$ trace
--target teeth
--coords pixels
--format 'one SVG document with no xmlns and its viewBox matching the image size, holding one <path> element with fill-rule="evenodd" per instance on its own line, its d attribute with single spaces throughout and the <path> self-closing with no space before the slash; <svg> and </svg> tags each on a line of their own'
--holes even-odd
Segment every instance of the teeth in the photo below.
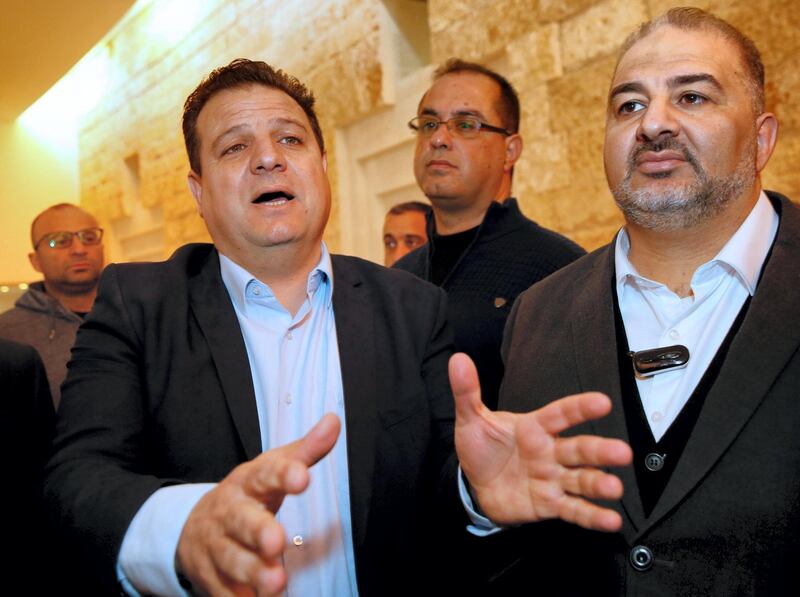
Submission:
<svg viewBox="0 0 800 597">
<path fill-rule="evenodd" d="M 254 203 L 259 204 L 263 203 L 278 204 L 278 203 L 282 204 L 289 200 L 293 199 L 293 196 L 285 192 L 281 191 L 273 192 L 264 193 L 253 200 Z"/>
</svg>

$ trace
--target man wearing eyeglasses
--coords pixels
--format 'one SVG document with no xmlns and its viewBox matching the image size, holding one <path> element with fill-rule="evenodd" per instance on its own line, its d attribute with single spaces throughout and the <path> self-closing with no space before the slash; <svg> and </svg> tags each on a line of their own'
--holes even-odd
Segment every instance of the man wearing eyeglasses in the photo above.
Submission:
<svg viewBox="0 0 800 597">
<path fill-rule="evenodd" d="M 435 72 L 433 84 L 420 101 L 417 117 L 408 124 L 417 136 L 414 170 L 418 184 L 433 205 L 433 215 L 427 219 L 429 243 L 399 261 L 396 266 L 442 287 L 448 294 L 448 316 L 455 333 L 457 350 L 466 352 L 476 363 L 480 377 L 483 400 L 491 408 L 495 408 L 503 370 L 500 348 L 505 321 L 518 294 L 536 282 L 584 254 L 580 247 L 562 236 L 541 227 L 524 216 L 511 194 L 513 168 L 522 153 L 523 142 L 519 133 L 520 107 L 516 92 L 507 79 L 481 65 L 452 59 Z"/>
<path fill-rule="evenodd" d="M 32 252 L 28 256 L 34 269 L 43 275 L 44 281 L 32 283 L 26 292 L 17 301 L 14 308 L 0 316 L 0 337 L 32 345 L 39 353 L 44 363 L 54 403 L 57 408 L 60 400 L 60 385 L 66 375 L 66 366 L 78 327 L 92 307 L 95 298 L 98 281 L 104 265 L 103 232 L 94 217 L 74 204 L 61 203 L 48 208 L 35 218 L 31 227 Z"/>
</svg>

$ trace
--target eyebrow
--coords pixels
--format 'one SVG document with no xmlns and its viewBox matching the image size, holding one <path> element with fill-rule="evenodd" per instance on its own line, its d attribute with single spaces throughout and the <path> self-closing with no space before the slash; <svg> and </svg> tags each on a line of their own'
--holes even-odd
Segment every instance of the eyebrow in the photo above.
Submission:
<svg viewBox="0 0 800 597">
<path fill-rule="evenodd" d="M 709 83 L 718 90 L 722 91 L 722 86 L 719 82 L 713 75 L 706 73 L 697 73 L 693 74 L 681 75 L 668 79 L 667 84 L 668 88 L 673 89 L 679 87 L 696 83 Z M 611 100 L 616 96 L 625 93 L 645 93 L 645 87 L 642 83 L 635 81 L 620 84 L 612 89 L 609 95 L 609 100 Z"/>
<path fill-rule="evenodd" d="M 233 134 L 239 133 L 241 131 L 249 131 L 252 127 L 246 123 L 241 123 L 233 126 L 216 136 L 216 137 L 212 143 L 212 147 L 216 147 L 223 139 Z M 305 132 L 308 132 L 305 126 L 301 121 L 290 118 L 274 118 L 269 121 L 275 123 L 279 126 L 291 125 L 299 127 Z"/>
<path fill-rule="evenodd" d="M 451 117 L 468 116 L 477 118 L 480 120 L 485 120 L 484 115 L 480 111 L 476 110 L 458 110 L 453 113 Z M 423 108 L 420 114 L 423 115 L 428 115 L 432 116 L 439 117 L 439 113 L 435 110 L 431 108 Z"/>
</svg>

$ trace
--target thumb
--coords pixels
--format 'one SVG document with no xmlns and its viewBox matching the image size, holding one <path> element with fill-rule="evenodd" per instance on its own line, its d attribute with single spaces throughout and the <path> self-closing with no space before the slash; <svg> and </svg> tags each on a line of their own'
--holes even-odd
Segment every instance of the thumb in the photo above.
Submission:
<svg viewBox="0 0 800 597">
<path fill-rule="evenodd" d="M 476 367 L 470 357 L 463 353 L 456 353 L 450 359 L 448 369 L 450 382 L 455 401 L 456 418 L 460 419 L 459 423 L 465 423 L 478 416 L 484 407 L 481 398 L 481 392 L 479 379 Z"/>
<path fill-rule="evenodd" d="M 327 413 L 300 439 L 287 446 L 289 456 L 298 460 L 308 467 L 312 466 L 330 452 L 337 440 L 341 425 L 339 418 L 334 413 Z"/>
</svg>

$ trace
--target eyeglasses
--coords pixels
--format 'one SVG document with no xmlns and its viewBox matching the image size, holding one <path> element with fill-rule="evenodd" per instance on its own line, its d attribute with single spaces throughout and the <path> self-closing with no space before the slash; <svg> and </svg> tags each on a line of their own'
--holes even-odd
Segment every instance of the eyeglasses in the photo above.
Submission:
<svg viewBox="0 0 800 597">
<path fill-rule="evenodd" d="M 466 139 L 475 138 L 481 130 L 489 132 L 499 133 L 510 137 L 512 133 L 503 128 L 493 126 L 485 123 L 474 117 L 468 116 L 457 116 L 445 121 L 441 121 L 431 116 L 419 116 L 408 122 L 408 127 L 418 135 L 424 137 L 429 137 L 438 129 L 440 125 L 444 124 L 450 133 Z"/>
<path fill-rule="evenodd" d="M 83 245 L 97 245 L 102 241 L 103 233 L 103 228 L 95 227 L 97 228 L 89 228 L 74 232 L 68 231 L 60 231 L 47 234 L 38 240 L 34 245 L 35 251 L 41 243 L 45 242 L 48 247 L 52 249 L 58 249 L 70 247 L 73 241 L 73 237 L 77 237 Z"/>
</svg>

